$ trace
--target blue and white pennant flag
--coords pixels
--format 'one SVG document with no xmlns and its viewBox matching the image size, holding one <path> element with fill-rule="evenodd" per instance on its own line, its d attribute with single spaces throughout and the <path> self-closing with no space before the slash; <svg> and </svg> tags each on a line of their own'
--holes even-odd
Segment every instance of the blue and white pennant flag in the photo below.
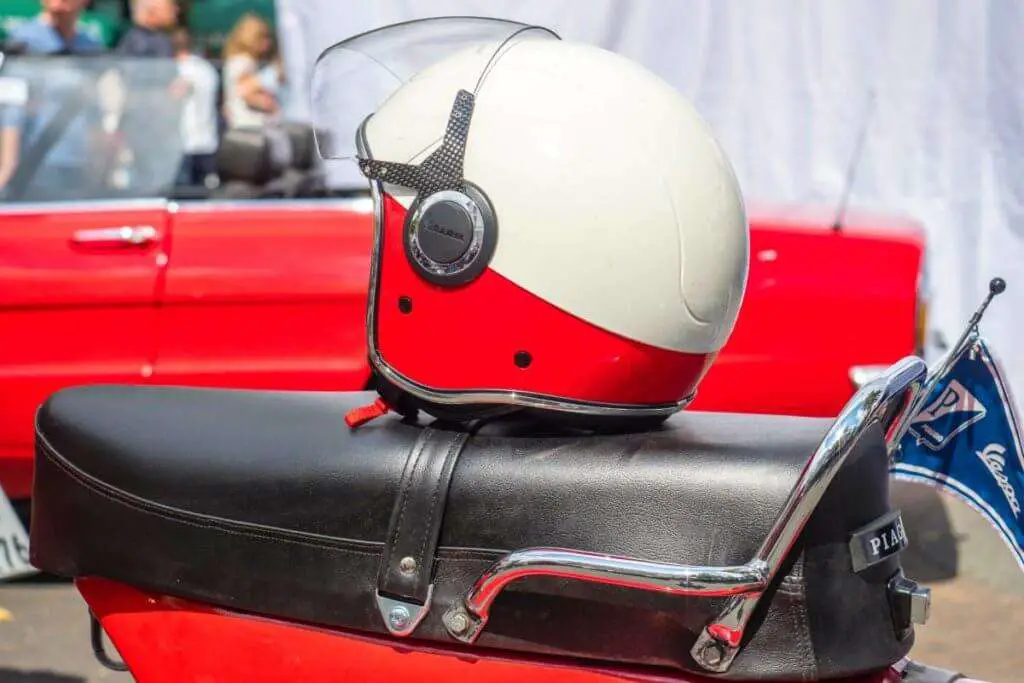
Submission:
<svg viewBox="0 0 1024 683">
<path fill-rule="evenodd" d="M 921 482 L 947 490 L 975 509 L 990 521 L 1010 548 L 1024 571 L 1024 456 L 1020 435 L 1021 431 L 1013 400 L 998 363 L 984 341 L 973 327 L 971 334 L 944 366 L 943 373 L 935 378 L 898 449 L 892 471 L 897 478 Z"/>
</svg>

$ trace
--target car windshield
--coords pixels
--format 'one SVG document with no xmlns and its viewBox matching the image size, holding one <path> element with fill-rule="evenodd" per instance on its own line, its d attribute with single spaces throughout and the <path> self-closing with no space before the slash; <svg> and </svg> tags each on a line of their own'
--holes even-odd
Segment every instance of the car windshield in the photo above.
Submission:
<svg viewBox="0 0 1024 683">
<path fill-rule="evenodd" d="M 173 184 L 182 158 L 182 137 L 180 131 L 181 95 L 175 86 L 177 71 L 173 60 L 129 59 L 112 56 L 90 57 L 17 57 L 8 57 L 0 67 L 0 202 L 146 198 L 163 196 Z"/>
</svg>

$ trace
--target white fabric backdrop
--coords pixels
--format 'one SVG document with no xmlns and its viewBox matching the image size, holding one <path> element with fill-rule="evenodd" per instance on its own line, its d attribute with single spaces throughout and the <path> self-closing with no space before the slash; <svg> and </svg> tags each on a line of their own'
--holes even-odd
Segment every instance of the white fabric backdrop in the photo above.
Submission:
<svg viewBox="0 0 1024 683">
<path fill-rule="evenodd" d="M 641 61 L 688 95 L 715 129 L 734 164 L 746 196 L 753 200 L 837 205 L 859 129 L 866 124 L 865 143 L 852 193 L 851 206 L 900 212 L 918 218 L 927 228 L 932 305 L 931 328 L 952 343 L 995 274 L 1008 279 L 1008 290 L 991 309 L 982 329 L 998 352 L 1019 395 L 1024 393 L 1024 350 L 1019 341 L 1024 331 L 1024 48 L 1024 4 L 1011 0 L 819 0 L 780 0 L 756 3 L 737 0 L 353 0 L 277 0 L 283 47 L 292 83 L 305 84 L 319 51 L 344 37 L 394 22 L 430 16 L 459 15 L 497 16 L 549 26 L 564 38 L 595 43 Z"/>
</svg>

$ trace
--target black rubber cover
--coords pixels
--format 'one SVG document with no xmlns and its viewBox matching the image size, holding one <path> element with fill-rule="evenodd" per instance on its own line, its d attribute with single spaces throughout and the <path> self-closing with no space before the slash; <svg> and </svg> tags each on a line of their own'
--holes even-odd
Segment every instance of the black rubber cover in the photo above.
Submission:
<svg viewBox="0 0 1024 683">
<path fill-rule="evenodd" d="M 473 234 L 473 224 L 469 213 L 455 202 L 449 201 L 441 201 L 428 208 L 421 217 L 418 242 L 425 255 L 438 263 L 449 264 L 462 257 L 470 245 Z"/>
<path fill-rule="evenodd" d="M 67 576 L 95 575 L 234 609 L 331 626 L 386 632 L 375 599 L 381 557 L 405 463 L 423 427 L 386 416 L 351 432 L 341 418 L 351 408 L 372 402 L 376 394 L 279 393 L 175 388 L 101 386 L 65 390 L 52 397 L 39 411 L 31 554 L 38 568 Z M 678 563 L 724 565 L 747 562 L 756 551 L 805 462 L 830 424 L 825 420 L 683 412 L 651 432 L 597 436 L 580 432 L 539 432 L 536 424 L 504 420 L 487 426 L 468 440 L 455 467 L 440 533 L 431 610 L 412 637 L 453 644 L 440 617 L 504 551 L 533 546 L 558 546 Z M 880 434 L 871 432 L 827 493 L 780 578 L 762 601 L 743 650 L 725 678 L 813 680 L 879 669 L 904 657 L 913 639 L 896 636 L 885 585 L 899 567 L 896 556 L 857 575 L 850 570 L 849 533 L 888 512 L 888 462 Z M 490 622 L 474 648 L 497 648 L 700 671 L 687 654 L 701 628 L 722 607 L 722 599 L 688 599 L 554 579 L 527 579 L 513 584 L 494 604 Z"/>
</svg>

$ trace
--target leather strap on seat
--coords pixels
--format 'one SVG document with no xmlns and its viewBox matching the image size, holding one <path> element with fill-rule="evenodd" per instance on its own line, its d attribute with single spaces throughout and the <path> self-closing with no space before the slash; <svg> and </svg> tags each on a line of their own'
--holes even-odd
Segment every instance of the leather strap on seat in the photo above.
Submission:
<svg viewBox="0 0 1024 683">
<path fill-rule="evenodd" d="M 469 432 L 442 430 L 429 427 L 423 429 L 407 458 L 390 520 L 389 529 L 378 577 L 378 595 L 384 617 L 390 631 L 403 635 L 411 631 L 422 616 L 410 613 L 410 620 L 403 619 L 401 609 L 393 613 L 397 601 L 406 604 L 407 611 L 418 606 L 428 607 L 435 553 L 440 533 L 449 487 L 458 457 L 469 437 Z"/>
</svg>

